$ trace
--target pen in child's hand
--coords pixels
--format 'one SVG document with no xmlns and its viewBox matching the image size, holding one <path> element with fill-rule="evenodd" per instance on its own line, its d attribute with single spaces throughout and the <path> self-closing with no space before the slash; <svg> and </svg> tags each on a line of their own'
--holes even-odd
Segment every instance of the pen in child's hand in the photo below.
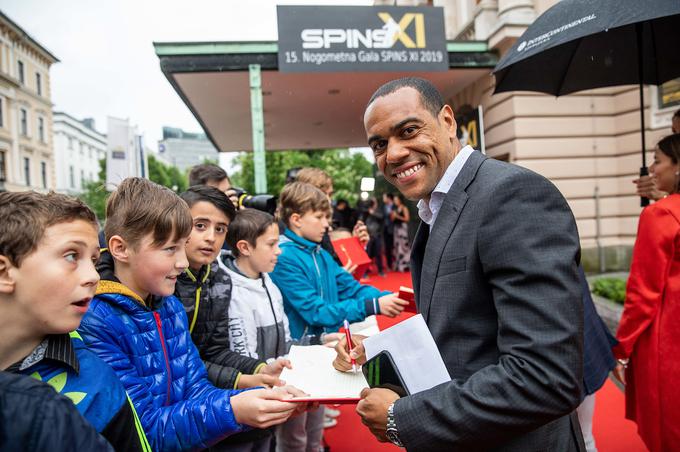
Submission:
<svg viewBox="0 0 680 452">
<path fill-rule="evenodd" d="M 351 335 L 349 323 L 347 320 L 344 320 L 343 324 L 347 341 L 348 350 L 351 354 L 351 352 L 354 347 L 351 339 Z M 356 360 L 350 356 L 352 367 L 352 371 L 356 373 L 357 371 Z"/>
</svg>

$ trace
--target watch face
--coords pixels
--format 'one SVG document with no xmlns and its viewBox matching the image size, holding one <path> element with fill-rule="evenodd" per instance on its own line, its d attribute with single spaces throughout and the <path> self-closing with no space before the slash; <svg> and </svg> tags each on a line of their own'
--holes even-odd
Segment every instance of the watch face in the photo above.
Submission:
<svg viewBox="0 0 680 452">
<path fill-rule="evenodd" d="M 386 436 L 388 440 L 392 443 L 401 447 L 403 445 L 399 439 L 397 431 L 392 429 L 387 429 L 386 432 Z"/>
</svg>

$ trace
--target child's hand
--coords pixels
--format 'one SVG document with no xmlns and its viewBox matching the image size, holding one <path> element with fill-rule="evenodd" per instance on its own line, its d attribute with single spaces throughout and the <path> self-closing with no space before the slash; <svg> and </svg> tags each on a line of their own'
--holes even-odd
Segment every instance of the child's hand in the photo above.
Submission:
<svg viewBox="0 0 680 452">
<path fill-rule="evenodd" d="M 380 314 L 385 315 L 389 317 L 395 317 L 403 311 L 405 307 L 409 305 L 408 301 L 398 298 L 398 293 L 393 293 L 391 294 L 385 295 L 379 298 L 378 302 L 380 307 Z"/>
<path fill-rule="evenodd" d="M 363 342 L 366 336 L 358 335 L 352 335 L 352 339 L 354 347 L 351 351 L 348 350 L 346 337 L 344 334 L 335 347 L 337 355 L 333 363 L 333 367 L 337 370 L 345 372 L 352 369 L 351 358 L 353 357 L 358 365 L 363 365 L 366 361 L 366 357 Z"/>
<path fill-rule="evenodd" d="M 230 402 L 237 422 L 261 429 L 270 427 L 284 422 L 300 408 L 297 403 L 285 402 L 285 400 L 295 396 L 289 390 L 260 389 L 243 392 L 231 397 Z"/>
<path fill-rule="evenodd" d="M 260 374 L 270 375 L 272 376 L 279 377 L 283 369 L 286 368 L 292 369 L 292 365 L 289 359 L 282 358 L 278 358 L 271 363 L 264 366 L 257 372 Z"/>
<path fill-rule="evenodd" d="M 363 221 L 359 220 L 355 225 L 352 232 L 352 235 L 359 238 L 360 243 L 364 246 L 367 244 L 370 239 L 370 235 L 369 235 L 367 227 Z"/>
<path fill-rule="evenodd" d="M 292 416 L 296 416 L 307 411 L 313 410 L 319 408 L 319 402 L 295 402 L 298 406 Z M 303 397 L 310 396 L 292 385 L 288 385 L 283 387 L 275 388 L 275 390 L 280 391 L 284 391 L 293 396 L 294 397 Z"/>
<path fill-rule="evenodd" d="M 352 260 L 348 258 L 348 260 L 347 262 L 342 268 L 346 271 L 352 275 L 357 268 L 358 266 L 358 264 L 353 264 Z"/>
<path fill-rule="evenodd" d="M 326 333 L 322 335 L 322 341 L 323 345 L 329 348 L 334 348 L 339 340 L 346 336 L 342 333 Z"/>
<path fill-rule="evenodd" d="M 281 386 L 286 385 L 284 381 L 279 379 L 278 376 L 269 375 L 267 374 L 259 373 L 254 375 L 242 374 L 239 380 L 237 385 L 237 389 L 245 389 L 260 386 L 264 386 L 269 388 L 276 386 Z"/>
</svg>

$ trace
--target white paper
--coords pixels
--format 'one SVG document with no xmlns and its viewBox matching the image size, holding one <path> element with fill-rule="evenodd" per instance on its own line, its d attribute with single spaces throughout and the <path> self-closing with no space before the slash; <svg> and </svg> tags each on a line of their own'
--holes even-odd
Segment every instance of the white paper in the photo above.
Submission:
<svg viewBox="0 0 680 452">
<path fill-rule="evenodd" d="M 350 330 L 351 334 L 364 335 L 362 336 L 368 337 L 372 336 L 380 332 L 375 314 L 370 316 L 366 317 L 364 321 L 360 322 L 350 323 Z"/>
<path fill-rule="evenodd" d="M 428 328 L 422 316 L 418 314 L 364 340 L 367 360 L 384 351 L 389 352 L 410 394 L 414 394 L 451 380 L 440 353 Z"/>
<path fill-rule="evenodd" d="M 336 356 L 335 350 L 321 345 L 305 346 L 297 346 L 293 345 L 289 353 L 288 358 L 291 362 L 293 369 L 284 368 L 280 377 L 286 384 L 294 386 L 308 394 L 313 398 L 358 398 L 362 389 L 369 387 L 362 372 L 339 372 L 331 365 Z"/>
</svg>

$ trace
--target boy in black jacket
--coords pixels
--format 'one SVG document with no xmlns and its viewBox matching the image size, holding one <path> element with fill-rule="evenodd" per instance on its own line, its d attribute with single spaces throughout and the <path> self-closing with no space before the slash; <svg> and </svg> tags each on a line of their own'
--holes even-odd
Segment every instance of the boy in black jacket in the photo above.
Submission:
<svg viewBox="0 0 680 452">
<path fill-rule="evenodd" d="M 192 231 L 186 247 L 189 269 L 177 279 L 175 294 L 182 302 L 186 311 L 192 338 L 207 368 L 209 380 L 217 387 L 228 389 L 243 389 L 258 386 L 278 386 L 284 383 L 278 378 L 283 368 L 291 365 L 286 359 L 273 360 L 270 364 L 231 351 L 229 345 L 229 319 L 228 314 L 232 285 L 229 275 L 217 265 L 216 259 L 224 242 L 229 224 L 235 215 L 234 206 L 224 193 L 212 186 L 192 186 L 180 196 L 190 207 L 193 223 Z M 229 450 L 235 450 L 236 445 L 253 444 L 272 435 L 268 430 L 254 430 L 227 438 L 215 448 L 229 444 Z"/>
</svg>

